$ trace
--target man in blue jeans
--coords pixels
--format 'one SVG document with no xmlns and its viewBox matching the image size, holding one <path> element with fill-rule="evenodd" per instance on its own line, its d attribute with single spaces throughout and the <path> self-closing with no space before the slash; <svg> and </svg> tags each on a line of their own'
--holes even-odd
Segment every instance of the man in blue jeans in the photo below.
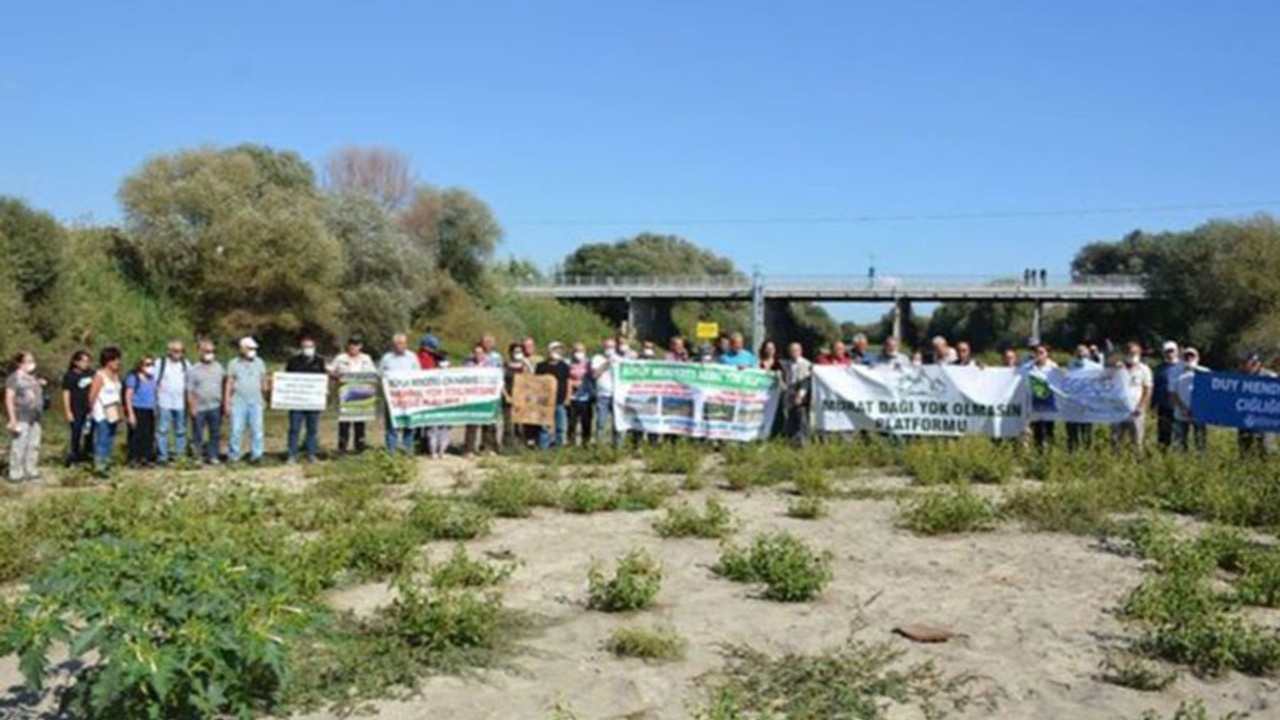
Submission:
<svg viewBox="0 0 1280 720">
<path fill-rule="evenodd" d="M 193 445 L 198 457 L 207 464 L 218 465 L 221 431 L 221 421 L 226 410 L 224 406 L 225 392 L 225 370 L 216 359 L 213 341 L 202 340 L 199 345 L 199 362 L 191 366 L 186 375 L 186 406 L 194 425 Z"/>
<path fill-rule="evenodd" d="M 225 397 L 225 406 L 230 410 L 231 430 L 228 449 L 229 462 L 242 461 L 244 454 L 242 447 L 244 431 L 248 430 L 250 437 L 249 461 L 254 464 L 260 462 L 264 451 L 264 432 L 263 423 L 266 397 L 270 390 L 270 377 L 262 360 L 257 357 L 258 343 L 251 337 L 245 337 L 239 343 L 240 355 L 228 364 Z"/>
<path fill-rule="evenodd" d="M 590 366 L 590 372 L 595 381 L 596 397 L 596 434 L 597 442 L 601 441 L 609 434 L 613 448 L 620 446 L 620 435 L 616 432 L 613 405 L 613 367 L 619 362 L 633 357 L 627 348 L 624 338 L 621 344 L 613 338 L 606 338 L 603 343 L 603 351 L 592 358 Z"/>
<path fill-rule="evenodd" d="M 556 380 L 554 424 L 555 447 L 560 448 L 564 447 L 565 433 L 567 421 L 567 411 L 570 368 L 563 358 L 563 346 L 558 342 L 553 341 L 548 345 L 549 357 L 536 365 L 535 374 L 553 376 Z M 539 448 L 545 451 L 550 448 L 552 429 L 542 427 L 539 433 Z"/>
<path fill-rule="evenodd" d="M 298 453 L 299 436 L 304 424 L 306 433 L 305 442 L 308 461 L 315 462 L 317 458 L 318 447 L 318 427 L 320 410 L 289 410 L 288 449 L 288 460 L 291 464 L 297 461 Z M 285 371 L 291 373 L 328 374 L 324 360 L 318 357 L 315 340 L 305 335 L 300 342 L 301 351 L 287 362 Z"/>
<path fill-rule="evenodd" d="M 186 451 L 186 420 L 187 416 L 186 399 L 187 374 L 191 367 L 185 356 L 185 349 L 182 342 L 174 340 L 169 342 L 166 354 L 158 361 L 156 378 L 157 386 L 156 447 L 158 463 L 162 465 L 167 464 L 170 458 L 170 435 L 174 440 L 175 455 L 181 457 Z"/>
<path fill-rule="evenodd" d="M 400 333 L 392 337 L 392 349 L 381 357 L 378 366 L 379 374 L 384 377 L 389 373 L 420 370 L 421 368 L 417 355 L 408 351 L 406 334 Z M 408 427 L 396 429 L 391 419 L 390 408 L 386 407 L 384 411 L 385 439 L 387 454 L 394 454 L 398 449 L 405 454 L 411 454 L 413 450 L 414 429 Z"/>
</svg>

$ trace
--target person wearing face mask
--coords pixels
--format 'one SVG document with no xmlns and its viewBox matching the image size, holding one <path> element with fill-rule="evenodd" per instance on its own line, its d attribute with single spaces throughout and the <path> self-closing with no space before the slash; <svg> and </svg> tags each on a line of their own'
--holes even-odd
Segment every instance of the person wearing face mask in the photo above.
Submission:
<svg viewBox="0 0 1280 720">
<path fill-rule="evenodd" d="M 4 397 L 8 431 L 11 437 L 9 457 L 9 481 L 15 483 L 40 481 L 38 462 L 42 430 L 41 422 L 44 408 L 44 381 L 35 374 L 37 367 L 34 355 L 23 351 L 12 358 L 5 384 Z"/>
<path fill-rule="evenodd" d="M 1207 428 L 1205 423 L 1195 421 L 1192 411 L 1192 399 L 1196 375 L 1207 370 L 1199 364 L 1199 351 L 1193 347 L 1186 347 L 1183 351 L 1181 364 L 1183 371 L 1174 382 L 1171 395 L 1174 405 L 1173 428 L 1173 446 L 1180 451 L 1187 452 L 1192 442 L 1198 452 L 1204 452 L 1207 448 Z"/>
<path fill-rule="evenodd" d="M 216 359 L 214 342 L 205 338 L 199 342 L 199 362 L 191 366 L 186 375 L 186 407 L 193 424 L 192 447 L 198 458 L 208 465 L 217 465 L 219 461 L 222 419 L 226 411 L 224 407 L 226 376 L 224 368 Z"/>
<path fill-rule="evenodd" d="M 1112 425 L 1111 431 L 1113 445 L 1118 447 L 1130 439 L 1135 449 L 1142 451 L 1144 443 L 1146 410 L 1150 407 L 1154 386 L 1153 370 L 1142 361 L 1142 347 L 1137 341 L 1130 341 L 1126 345 L 1122 368 L 1123 377 L 1130 395 L 1136 398 L 1136 406 L 1129 418 Z"/>
<path fill-rule="evenodd" d="M 67 370 L 62 379 L 61 392 L 64 416 L 68 424 L 69 436 L 68 448 L 64 463 L 67 468 L 90 461 L 92 455 L 92 424 L 90 418 L 89 390 L 92 383 L 94 373 L 91 367 L 92 357 L 86 350 L 77 350 L 71 356 Z"/>
<path fill-rule="evenodd" d="M 553 428 L 540 427 L 538 439 L 539 447 L 544 451 L 550 449 L 552 442 L 552 432 L 554 431 L 555 448 L 563 448 L 567 421 L 567 413 L 569 382 L 569 366 L 564 360 L 562 343 L 553 340 L 548 346 L 548 358 L 537 365 L 535 369 L 535 375 L 545 375 L 554 377 L 556 381 L 554 424 Z"/>
<path fill-rule="evenodd" d="M 579 342 L 574 344 L 571 358 L 569 362 L 570 402 L 568 413 L 568 444 L 573 445 L 579 443 L 586 447 L 591 441 L 592 435 L 593 413 L 595 404 L 594 389 L 595 385 L 584 343 Z"/>
<path fill-rule="evenodd" d="M 315 462 L 317 458 L 320 410 L 290 410 L 287 446 L 288 462 L 293 463 L 298 460 L 299 436 L 305 425 L 305 444 L 308 462 Z M 324 361 L 318 354 L 315 339 L 309 336 L 303 336 L 300 342 L 300 352 L 289 359 L 284 370 L 289 373 L 327 374 L 328 370 Z"/>
<path fill-rule="evenodd" d="M 384 377 L 389 374 L 420 370 L 419 358 L 409 350 L 407 335 L 398 332 L 392 338 L 391 349 L 380 357 L 378 365 L 378 373 Z M 413 450 L 414 429 L 407 427 L 396 429 L 392 421 L 389 408 L 384 405 L 385 446 L 387 454 L 394 454 L 398 451 L 409 455 Z"/>
<path fill-rule="evenodd" d="M 165 354 L 158 359 L 155 376 L 157 388 L 156 435 L 156 450 L 158 464 L 166 465 L 170 457 L 170 437 L 173 436 L 176 457 L 186 454 L 187 442 L 186 376 L 192 365 L 186 358 L 184 345 L 181 341 L 171 340 L 168 345 Z"/>
<path fill-rule="evenodd" d="M 626 355 L 619 351 L 619 342 L 613 338 L 604 338 L 601 352 L 592 357 L 590 365 L 590 372 L 594 381 L 596 401 L 596 437 L 598 441 L 606 437 L 606 432 L 611 438 L 612 447 L 617 448 L 620 444 L 620 438 L 614 426 L 613 399 L 614 385 L 612 371 L 616 364 L 626 359 Z M 625 339 L 622 345 L 625 349 Z"/>
<path fill-rule="evenodd" d="M 244 337 L 239 344 L 240 354 L 228 364 L 224 405 L 230 412 L 231 428 L 228 449 L 229 462 L 240 462 L 244 457 L 243 442 L 246 429 L 250 439 L 249 462 L 254 465 L 261 461 L 264 450 L 264 430 L 263 423 L 267 396 L 270 392 L 270 376 L 262 359 L 257 356 L 258 344 L 252 337 Z"/>
<path fill-rule="evenodd" d="M 348 339 L 345 352 L 338 355 L 327 368 L 334 379 L 341 383 L 345 375 L 359 373 L 373 373 L 378 370 L 371 357 L 363 351 L 363 337 L 354 334 Z M 367 421 L 339 421 L 338 426 L 338 455 L 345 455 L 352 446 L 356 454 L 363 453 L 367 448 Z"/>
<path fill-rule="evenodd" d="M 94 423 L 94 469 L 100 476 L 109 470 L 111 453 L 119 423 L 124 419 L 122 382 L 120 376 L 122 361 L 122 355 L 119 349 L 114 347 L 107 347 L 102 350 L 99 357 L 99 368 L 90 387 L 91 416 Z"/>
<path fill-rule="evenodd" d="M 156 437 L 155 424 L 157 405 L 157 385 L 155 377 L 155 359 L 150 356 L 144 356 L 126 377 L 124 387 L 124 406 L 127 425 L 127 443 L 129 464 L 134 467 L 152 467 L 155 462 L 155 441 Z"/>
<path fill-rule="evenodd" d="M 521 343 L 512 343 L 508 349 L 508 361 L 503 365 L 504 375 L 504 385 L 502 401 L 503 422 L 502 439 L 502 447 L 508 450 L 516 448 L 517 427 L 512 421 L 514 384 L 516 376 L 530 371 Z"/>
<path fill-rule="evenodd" d="M 1276 435 L 1242 428 L 1237 431 L 1237 440 L 1239 453 L 1243 457 L 1261 457 L 1276 452 Z M 1268 378 L 1276 378 L 1277 374 L 1264 366 L 1262 355 L 1256 352 L 1250 352 L 1246 355 L 1241 369 L 1244 374 Z"/>
<path fill-rule="evenodd" d="M 466 457 L 472 457 L 481 453 L 492 456 L 498 453 L 498 428 L 495 424 L 466 425 L 464 440 L 464 452 Z M 486 333 L 474 347 L 472 354 L 464 364 L 469 367 L 479 367 L 502 368 L 504 364 L 500 355 L 494 351 L 494 337 Z"/>
</svg>

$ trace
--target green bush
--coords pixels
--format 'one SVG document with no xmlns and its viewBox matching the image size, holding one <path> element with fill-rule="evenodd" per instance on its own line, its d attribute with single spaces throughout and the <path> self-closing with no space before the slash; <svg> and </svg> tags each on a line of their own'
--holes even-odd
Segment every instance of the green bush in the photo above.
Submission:
<svg viewBox="0 0 1280 720">
<path fill-rule="evenodd" d="M 687 478 L 698 476 L 704 452 L 693 443 L 681 440 L 673 443 L 664 443 L 646 448 L 643 453 L 646 471 L 653 474 L 665 474 L 682 475 Z"/>
<path fill-rule="evenodd" d="M 18 652 L 27 686 L 38 692 L 55 669 L 50 667 L 48 654 L 53 644 L 67 643 L 71 657 L 85 662 L 74 671 L 76 681 L 65 691 L 64 708 L 77 718 L 200 718 L 230 716 L 248 717 L 281 709 L 279 699 L 291 673 L 290 646 L 314 626 L 322 612 L 316 608 L 296 604 L 294 588 L 278 568 L 228 543 L 193 544 L 107 539 L 84 541 L 35 579 L 21 607 L 21 619 L 10 625 L 4 646 Z"/>
<path fill-rule="evenodd" d="M 430 570 L 431 584 L 434 589 L 457 588 L 478 588 L 496 585 L 507 579 L 516 568 L 511 564 L 497 564 L 473 559 L 468 556 L 465 546 L 458 544 L 454 549 L 449 559 L 444 563 L 433 566 Z"/>
<path fill-rule="evenodd" d="M 897 524 L 919 535 L 934 535 L 994 530 L 999 520 L 999 513 L 994 503 L 980 496 L 968 484 L 951 486 L 945 489 L 928 491 L 900 504 Z"/>
<path fill-rule="evenodd" d="M 1163 671 L 1140 658 L 1125 654 L 1112 653 L 1107 655 L 1101 663 L 1101 680 L 1118 686 L 1145 692 L 1161 691 L 1167 688 L 1177 680 L 1178 674 L 1173 671 Z"/>
<path fill-rule="evenodd" d="M 592 566 L 588 575 L 588 608 L 607 612 L 623 612 L 644 609 L 653 604 L 660 589 L 663 573 L 661 564 L 644 550 L 635 550 L 618 559 L 614 576 L 609 578 L 598 564 Z"/>
<path fill-rule="evenodd" d="M 764 598 L 786 602 L 806 602 L 817 598 L 831 579 L 831 553 L 818 552 L 788 533 L 780 532 L 775 534 L 758 535 L 750 547 L 744 549 L 729 545 L 724 548 L 719 561 L 712 569 L 718 575 L 737 582 L 765 584 Z"/>
<path fill-rule="evenodd" d="M 606 644 L 606 649 L 620 657 L 629 657 L 657 663 L 679 660 L 684 654 L 686 642 L 673 628 L 650 628 L 629 626 L 613 629 Z"/>
<path fill-rule="evenodd" d="M 621 510 L 631 512 L 658 509 L 663 505 L 667 498 L 674 494 L 676 490 L 666 483 L 651 480 L 628 473 L 623 478 L 616 491 L 616 505 Z"/>
<path fill-rule="evenodd" d="M 376 523 L 350 526 L 334 532 L 325 541 L 346 549 L 345 568 L 354 572 L 360 579 L 368 580 L 382 579 L 402 574 L 414 568 L 420 539 L 410 526 L 396 523 Z"/>
<path fill-rule="evenodd" d="M 982 438 L 962 438 L 951 441 L 929 442 L 911 442 L 904 447 L 901 457 L 905 469 L 920 485 L 931 485 L 957 483 L 1001 483 L 1012 479 L 1016 466 L 1014 451 L 1011 447 L 996 445 Z"/>
<path fill-rule="evenodd" d="M 451 499 L 435 495 L 423 494 L 415 497 L 407 515 L 406 522 L 423 540 L 469 540 L 488 535 L 492 527 L 492 513 L 487 509 L 471 501 Z"/>
<path fill-rule="evenodd" d="M 716 499 L 710 498 L 706 502 L 701 513 L 687 503 L 681 503 L 673 507 L 668 507 L 666 516 L 656 521 L 653 526 L 655 530 L 661 537 L 670 538 L 683 537 L 722 538 L 732 533 L 734 529 L 734 521 L 732 513 Z"/>
<path fill-rule="evenodd" d="M 554 483 L 533 478 L 528 472 L 518 468 L 503 468 L 481 482 L 474 499 L 481 505 L 490 509 L 498 516 L 515 518 L 528 517 L 535 506 L 554 506 L 557 498 Z"/>
<path fill-rule="evenodd" d="M 786 515 L 793 518 L 811 520 L 826 516 L 827 512 L 826 505 L 820 497 L 803 496 L 791 500 L 788 504 Z"/>
<path fill-rule="evenodd" d="M 583 480 L 576 480 L 569 483 L 561 490 L 560 499 L 560 507 L 567 512 L 581 514 L 587 514 L 612 510 L 617 507 L 618 499 L 616 495 L 599 483 Z"/>
<path fill-rule="evenodd" d="M 1275 608 L 1280 606 L 1280 551 L 1273 549 L 1258 549 L 1240 555 L 1238 561 L 1239 576 L 1236 582 L 1237 590 L 1237 599 L 1244 604 L 1248 605 Z"/>
</svg>

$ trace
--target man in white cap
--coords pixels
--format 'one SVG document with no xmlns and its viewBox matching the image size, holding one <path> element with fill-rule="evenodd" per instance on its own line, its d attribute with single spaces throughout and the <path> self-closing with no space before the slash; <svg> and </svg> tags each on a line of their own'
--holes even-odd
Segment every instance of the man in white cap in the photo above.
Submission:
<svg viewBox="0 0 1280 720">
<path fill-rule="evenodd" d="M 1151 398 L 1151 404 L 1157 415 L 1157 442 L 1159 449 L 1168 450 L 1173 443 L 1176 405 L 1176 385 L 1185 368 L 1180 356 L 1178 343 L 1172 340 L 1166 340 L 1162 345 L 1162 355 L 1160 363 L 1153 370 L 1153 386 Z"/>
<path fill-rule="evenodd" d="M 262 360 L 257 356 L 258 344 L 252 337 L 243 337 L 239 344 L 239 355 L 228 364 L 224 407 L 228 408 L 231 424 L 231 431 L 227 453 L 231 462 L 238 462 L 243 459 L 243 434 L 247 428 L 250 435 L 249 460 L 255 464 L 261 461 L 264 450 L 264 435 L 263 422 L 266 398 L 270 391 L 270 377 Z"/>
</svg>

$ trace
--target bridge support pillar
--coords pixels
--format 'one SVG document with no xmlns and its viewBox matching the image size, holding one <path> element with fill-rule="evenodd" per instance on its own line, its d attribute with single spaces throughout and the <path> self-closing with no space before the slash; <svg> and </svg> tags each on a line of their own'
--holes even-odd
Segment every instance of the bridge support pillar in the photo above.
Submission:
<svg viewBox="0 0 1280 720">
<path fill-rule="evenodd" d="M 752 316 L 751 341 L 753 349 L 759 348 L 766 338 L 766 313 L 763 276 L 757 270 L 752 277 L 752 301 L 751 312 Z"/>
<path fill-rule="evenodd" d="M 904 320 L 910 313 L 910 301 L 905 298 L 895 298 L 892 311 L 892 335 L 900 340 L 903 340 Z"/>
<path fill-rule="evenodd" d="M 1035 301 L 1033 308 L 1033 312 L 1031 320 L 1031 334 L 1030 338 L 1032 343 L 1037 343 L 1041 342 L 1041 335 L 1043 312 L 1043 303 L 1040 301 Z"/>
<path fill-rule="evenodd" d="M 675 334 L 676 330 L 672 316 L 672 301 L 634 298 L 627 298 L 627 321 L 626 334 L 638 340 L 655 340 L 661 345 L 661 341 Z"/>
</svg>

